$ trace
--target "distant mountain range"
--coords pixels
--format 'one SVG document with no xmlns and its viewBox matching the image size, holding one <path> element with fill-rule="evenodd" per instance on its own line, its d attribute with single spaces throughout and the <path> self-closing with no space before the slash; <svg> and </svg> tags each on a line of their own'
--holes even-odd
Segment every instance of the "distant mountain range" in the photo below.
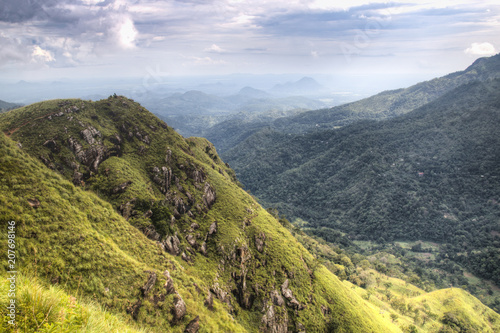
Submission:
<svg viewBox="0 0 500 333">
<path fill-rule="evenodd" d="M 463 84 L 475 81 L 485 81 L 500 77 L 500 54 L 489 58 L 480 58 L 465 70 L 450 74 L 443 77 L 419 83 L 408 88 L 386 91 L 358 101 L 329 108 L 298 113 L 273 119 L 248 119 L 243 122 L 239 119 L 223 119 L 219 125 L 206 129 L 200 134 L 206 137 L 214 143 L 221 153 L 233 147 L 240 142 L 239 138 L 248 136 L 259 129 L 270 128 L 279 132 L 292 134 L 337 128 L 350 124 L 359 120 L 377 120 L 388 119 L 411 111 L 437 98 Z M 230 128 L 233 133 L 238 133 L 238 137 L 234 137 L 229 133 L 221 133 L 225 128 Z"/>
<path fill-rule="evenodd" d="M 320 96 L 320 91 L 314 89 L 321 86 L 311 78 L 304 78 L 298 81 L 276 86 L 268 92 L 250 87 L 244 87 L 238 93 L 223 97 L 194 90 L 183 93 L 177 93 L 161 99 L 149 98 L 144 103 L 149 109 L 173 126 L 179 133 L 185 136 L 208 136 L 213 126 L 229 120 L 258 121 L 265 119 L 269 121 L 287 115 L 295 114 L 301 111 L 317 109 L 325 106 L 324 102 L 308 97 L 300 96 L 301 91 L 305 96 L 314 91 Z"/>
<path fill-rule="evenodd" d="M 308 77 L 304 77 L 296 82 L 288 82 L 284 84 L 277 84 L 269 91 L 274 94 L 291 96 L 289 95 L 310 95 L 319 96 L 324 94 L 327 90 L 324 86 L 320 85 L 317 81 L 312 78 Z"/>
</svg>

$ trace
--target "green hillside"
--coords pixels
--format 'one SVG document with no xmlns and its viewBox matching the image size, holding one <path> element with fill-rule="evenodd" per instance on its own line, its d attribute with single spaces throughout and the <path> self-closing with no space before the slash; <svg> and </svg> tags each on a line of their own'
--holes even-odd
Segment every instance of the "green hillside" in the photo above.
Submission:
<svg viewBox="0 0 500 333">
<path fill-rule="evenodd" d="M 284 135 L 268 129 L 252 136 L 225 155 L 225 159 L 234 167 L 241 182 L 268 206 L 274 206 L 291 218 L 300 218 L 308 222 L 313 232 L 329 240 L 338 241 L 342 234 L 353 240 L 372 240 L 381 244 L 401 240 L 426 240 L 440 244 L 435 269 L 441 270 L 450 265 L 448 260 L 459 263 L 475 274 L 500 284 L 500 252 L 499 198 L 500 180 L 500 144 L 497 129 L 500 122 L 500 80 L 483 83 L 473 83 L 462 86 L 434 101 L 406 115 L 386 121 L 376 122 L 364 121 L 338 130 L 322 131 L 305 135 Z"/>
<path fill-rule="evenodd" d="M 14 109 L 20 107 L 21 105 L 13 103 L 6 102 L 2 100 L 0 100 L 0 113 L 8 111 L 12 109 Z"/>
<path fill-rule="evenodd" d="M 366 302 L 317 261 L 276 219 L 258 205 L 254 198 L 239 187 L 232 171 L 218 157 L 212 145 L 204 139 L 184 139 L 139 105 L 122 97 L 115 96 L 95 103 L 81 100 L 59 100 L 33 104 L 0 116 L 0 126 L 5 135 L 0 136 L 0 169 L 2 185 L 0 219 L 5 229 L 8 221 L 16 221 L 17 270 L 25 276 L 35 276 L 38 282 L 32 286 L 20 279 L 18 294 L 33 298 L 47 297 L 49 306 L 30 299 L 18 306 L 17 328 L 8 328 L 14 331 L 49 331 L 70 325 L 72 331 L 106 331 L 93 324 L 91 319 L 98 316 L 110 324 L 107 331 L 142 329 L 154 332 L 257 332 L 327 332 L 399 332 L 398 326 L 378 314 L 378 310 Z M 49 312 L 54 293 L 61 293 L 61 300 L 52 304 L 58 313 Z M 75 315 L 74 320 L 64 314 L 73 308 L 84 313 Z M 3 238 L 0 245 L 6 250 L 7 240 Z M 118 324 L 114 318 L 125 318 Z M 91 307 L 91 316 L 85 313 Z"/>
</svg>

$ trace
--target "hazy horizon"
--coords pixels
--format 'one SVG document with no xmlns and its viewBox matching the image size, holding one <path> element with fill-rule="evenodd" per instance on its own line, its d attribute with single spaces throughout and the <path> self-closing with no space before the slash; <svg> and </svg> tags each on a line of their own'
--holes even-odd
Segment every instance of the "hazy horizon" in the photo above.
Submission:
<svg viewBox="0 0 500 333">
<path fill-rule="evenodd" d="M 476 58 L 497 54 L 500 43 L 500 5 L 494 1 L 441 1 L 425 2 L 329 1 L 255 1 L 249 2 L 234 0 L 215 1 L 97 0 L 56 0 L 52 1 L 4 0 L 0 6 L 0 81 L 4 89 L 0 99 L 19 99 L 12 94 L 23 92 L 14 85 L 21 81 L 43 83 L 57 81 L 77 86 L 86 81 L 88 91 L 112 81 L 126 83 L 129 89 L 149 90 L 158 85 L 166 86 L 184 76 L 185 80 L 200 78 L 200 85 L 240 76 L 238 84 L 262 89 L 275 84 L 296 80 L 303 76 L 310 76 L 333 91 L 361 94 L 402 87 L 467 68 Z M 240 79 L 244 76 L 248 79 L 247 84 Z"/>
</svg>

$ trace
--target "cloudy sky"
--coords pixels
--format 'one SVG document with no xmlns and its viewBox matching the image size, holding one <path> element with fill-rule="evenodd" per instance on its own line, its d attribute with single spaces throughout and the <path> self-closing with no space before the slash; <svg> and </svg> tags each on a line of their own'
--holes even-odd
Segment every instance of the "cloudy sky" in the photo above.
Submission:
<svg viewBox="0 0 500 333">
<path fill-rule="evenodd" d="M 368 73 L 376 75 L 390 73 L 439 75 L 463 69 L 479 57 L 498 53 L 500 49 L 500 5 L 497 0 L 471 1 L 454 0 L 389 2 L 356 0 L 345 1 L 321 0 L 256 0 L 252 1 L 232 0 L 23 0 L 0 0 L 0 79 L 55 79 L 63 77 L 110 77 L 160 75 L 253 73 L 332 73 L 351 74 Z"/>
</svg>

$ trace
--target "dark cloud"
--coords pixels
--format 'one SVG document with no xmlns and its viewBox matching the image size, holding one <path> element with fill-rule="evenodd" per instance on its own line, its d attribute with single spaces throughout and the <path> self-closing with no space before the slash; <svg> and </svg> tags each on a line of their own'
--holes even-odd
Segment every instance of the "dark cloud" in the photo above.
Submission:
<svg viewBox="0 0 500 333">
<path fill-rule="evenodd" d="M 30 20 L 44 12 L 42 5 L 39 0 L 2 0 L 0 3 L 0 21 L 14 23 L 22 22 Z"/>
</svg>

